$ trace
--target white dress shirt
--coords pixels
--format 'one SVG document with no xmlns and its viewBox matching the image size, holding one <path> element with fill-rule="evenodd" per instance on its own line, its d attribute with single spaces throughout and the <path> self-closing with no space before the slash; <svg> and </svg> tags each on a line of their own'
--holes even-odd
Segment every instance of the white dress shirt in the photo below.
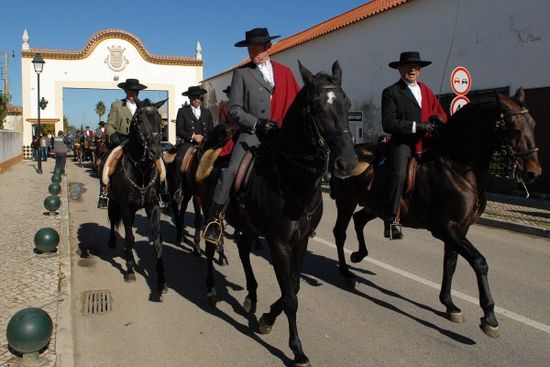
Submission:
<svg viewBox="0 0 550 367">
<path fill-rule="evenodd" d="M 420 88 L 418 84 L 419 83 L 414 83 L 414 84 L 406 80 L 404 80 L 410 90 L 415 98 L 419 106 L 422 107 L 422 97 Z M 412 130 L 412 134 L 416 133 L 416 121 L 413 121 Z"/>
<path fill-rule="evenodd" d="M 272 63 L 268 60 L 264 62 L 257 65 L 265 81 L 269 83 L 273 89 L 274 85 L 275 86 Z"/>
<path fill-rule="evenodd" d="M 133 115 L 137 109 L 137 106 L 134 101 L 126 100 L 126 106 L 128 107 L 132 114 Z"/>
<path fill-rule="evenodd" d="M 198 120 L 200 119 L 201 113 L 201 109 L 199 105 L 199 107 L 195 107 L 191 105 L 191 108 L 194 115 L 197 119 Z"/>
</svg>

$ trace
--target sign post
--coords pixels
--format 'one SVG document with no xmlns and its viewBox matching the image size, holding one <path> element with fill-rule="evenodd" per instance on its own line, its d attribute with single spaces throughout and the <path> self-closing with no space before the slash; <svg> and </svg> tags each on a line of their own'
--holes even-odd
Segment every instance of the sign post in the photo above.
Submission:
<svg viewBox="0 0 550 367">
<path fill-rule="evenodd" d="M 450 107 L 450 114 L 453 115 L 457 110 L 461 108 L 465 105 L 471 101 L 465 95 L 470 91 L 472 80 L 471 75 L 467 68 L 462 66 L 458 66 L 452 71 L 450 81 L 451 87 L 453 91 L 457 96 L 452 100 Z"/>
</svg>

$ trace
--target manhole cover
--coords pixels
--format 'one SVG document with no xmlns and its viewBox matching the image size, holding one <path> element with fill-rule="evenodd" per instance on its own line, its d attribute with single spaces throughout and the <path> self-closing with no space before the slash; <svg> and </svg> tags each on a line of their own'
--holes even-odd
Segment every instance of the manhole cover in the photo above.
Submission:
<svg viewBox="0 0 550 367">
<path fill-rule="evenodd" d="M 106 290 L 95 290 L 91 291 L 87 291 L 83 293 L 83 315 L 90 315 L 103 314 L 111 311 L 112 309 L 111 305 L 112 301 L 110 291 Z"/>
</svg>

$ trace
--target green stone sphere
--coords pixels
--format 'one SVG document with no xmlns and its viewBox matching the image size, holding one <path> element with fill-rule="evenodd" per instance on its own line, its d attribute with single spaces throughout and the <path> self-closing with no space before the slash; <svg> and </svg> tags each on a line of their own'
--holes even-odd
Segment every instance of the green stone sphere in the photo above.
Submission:
<svg viewBox="0 0 550 367">
<path fill-rule="evenodd" d="M 53 330 L 53 323 L 51 317 L 43 309 L 30 307 L 18 311 L 9 321 L 6 332 L 8 344 L 15 350 L 23 354 L 37 352 L 44 348 L 50 340 Z"/>
<path fill-rule="evenodd" d="M 59 194 L 61 190 L 61 186 L 60 183 L 53 182 L 49 185 L 48 189 L 49 193 L 53 195 L 57 195 Z"/>
<path fill-rule="evenodd" d="M 43 252 L 51 252 L 57 249 L 60 239 L 58 232 L 54 229 L 50 227 L 41 228 L 41 229 L 37 231 L 34 237 L 34 242 L 36 249 L 37 249 Z"/>
<path fill-rule="evenodd" d="M 53 176 L 52 174 L 51 181 L 54 183 L 60 183 L 61 181 L 61 175 L 55 174 Z"/>
<path fill-rule="evenodd" d="M 47 210 L 51 212 L 55 211 L 60 207 L 61 201 L 59 197 L 60 196 L 53 195 L 49 195 L 51 196 L 46 197 L 44 201 L 44 206 Z"/>
</svg>

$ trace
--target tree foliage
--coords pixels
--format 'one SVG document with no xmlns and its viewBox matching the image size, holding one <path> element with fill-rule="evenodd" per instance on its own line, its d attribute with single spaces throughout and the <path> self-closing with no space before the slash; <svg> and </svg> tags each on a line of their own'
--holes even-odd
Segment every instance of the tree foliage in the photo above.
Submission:
<svg viewBox="0 0 550 367">
<path fill-rule="evenodd" d="M 3 93 L 0 93 L 0 129 L 4 129 L 4 123 L 8 113 L 8 108 L 11 97 L 10 95 L 7 95 Z"/>
<path fill-rule="evenodd" d="M 106 110 L 106 107 L 103 101 L 99 101 L 96 105 L 95 109 L 95 113 L 99 116 L 99 121 L 101 121 L 101 117 L 105 114 Z"/>
</svg>

